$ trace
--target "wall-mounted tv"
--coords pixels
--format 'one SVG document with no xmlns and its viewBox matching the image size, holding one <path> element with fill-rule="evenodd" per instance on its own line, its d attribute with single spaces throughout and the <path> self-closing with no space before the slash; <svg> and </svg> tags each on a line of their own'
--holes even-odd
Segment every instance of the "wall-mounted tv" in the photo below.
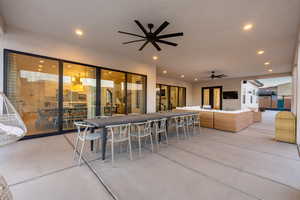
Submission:
<svg viewBox="0 0 300 200">
<path fill-rule="evenodd" d="M 236 91 L 227 91 L 223 92 L 223 99 L 238 99 L 238 92 Z"/>
</svg>

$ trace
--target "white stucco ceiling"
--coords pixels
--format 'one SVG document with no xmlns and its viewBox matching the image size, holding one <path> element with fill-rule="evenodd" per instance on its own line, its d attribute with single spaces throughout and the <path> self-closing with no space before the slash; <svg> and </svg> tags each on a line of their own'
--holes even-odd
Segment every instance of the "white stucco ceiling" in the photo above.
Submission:
<svg viewBox="0 0 300 200">
<path fill-rule="evenodd" d="M 191 81 L 195 78 L 204 79 L 209 75 L 209 71 L 214 70 L 218 73 L 226 73 L 230 78 L 237 77 L 260 75 L 269 73 L 263 63 L 269 60 L 274 73 L 290 72 L 298 31 L 300 19 L 300 0 L 183 0 L 128 0 L 112 1 L 90 0 L 86 1 L 72 0 L 0 0 L 0 12 L 4 18 L 7 25 L 55 37 L 95 49 L 106 49 L 117 54 L 122 54 L 132 58 L 153 64 L 158 64 L 158 75 L 180 78 L 181 73 L 185 75 L 184 80 Z M 152 23 L 157 27 L 166 20 L 171 23 L 162 33 L 184 32 L 184 37 L 174 38 L 168 40 L 179 43 L 179 47 L 172 47 L 161 44 L 163 51 L 157 52 L 151 44 L 141 52 L 137 51 L 140 44 L 121 45 L 121 43 L 136 38 L 116 33 L 120 30 L 136 33 L 142 33 L 132 20 L 139 19 L 143 24 Z M 254 24 L 254 29 L 246 33 L 242 29 L 243 25 L 250 22 Z M 74 28 L 81 28 L 84 32 L 84 36 L 79 39 L 74 33 Z M 265 54 L 259 56 L 255 53 L 259 49 L 265 49 Z M 158 54 L 159 60 L 154 62 L 151 57 Z M 161 74 L 162 70 L 169 71 L 166 75 Z"/>
</svg>

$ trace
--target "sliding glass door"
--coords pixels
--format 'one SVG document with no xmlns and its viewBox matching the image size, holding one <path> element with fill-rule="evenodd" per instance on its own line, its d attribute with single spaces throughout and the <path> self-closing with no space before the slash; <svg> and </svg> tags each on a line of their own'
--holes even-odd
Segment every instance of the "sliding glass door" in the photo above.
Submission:
<svg viewBox="0 0 300 200">
<path fill-rule="evenodd" d="M 52 58 L 9 50 L 4 50 L 4 91 L 15 107 L 20 114 L 26 125 L 28 130 L 27 136 L 58 134 L 67 131 L 74 130 L 74 122 L 94 117 L 97 115 L 111 115 L 137 113 L 146 113 L 146 96 L 147 76 L 107 69 L 100 67 L 88 65 Z"/>
<path fill-rule="evenodd" d="M 177 106 L 182 107 L 186 106 L 186 88 L 179 87 L 179 105 Z"/>
<path fill-rule="evenodd" d="M 58 126 L 58 100 L 59 64 L 57 61 L 49 59 L 43 59 L 21 54 L 11 53 L 6 56 L 7 63 L 6 90 L 6 94 L 22 118 L 28 130 L 27 135 L 34 135 L 46 132 L 51 132 L 57 130 Z"/>
<path fill-rule="evenodd" d="M 169 110 L 169 101 L 170 103 L 169 96 L 169 87 L 165 85 L 161 85 L 161 89 L 160 98 L 161 98 L 160 105 L 160 111 L 165 111 Z"/>
<path fill-rule="evenodd" d="M 156 87 L 156 111 L 165 111 L 169 110 L 176 109 L 176 107 L 181 107 L 186 106 L 186 88 L 182 87 L 165 85 L 161 84 L 157 84 Z"/>
<path fill-rule="evenodd" d="M 126 114 L 125 103 L 125 94 L 126 89 L 125 86 L 126 77 L 125 73 L 108 70 L 101 70 L 101 112 L 103 115 L 110 116 L 120 114 Z"/>
<path fill-rule="evenodd" d="M 178 89 L 179 91 L 178 87 L 171 86 L 170 89 L 170 109 L 173 110 L 171 109 L 176 109 L 177 106 L 178 108 L 179 100 L 179 96 Z"/>
<path fill-rule="evenodd" d="M 95 117 L 96 99 L 96 69 L 92 67 L 87 67 L 87 66 L 68 63 L 64 62 L 63 65 L 63 129 L 74 129 L 74 121 L 78 121 L 86 119 Z"/>
<path fill-rule="evenodd" d="M 127 74 L 127 112 L 130 113 L 140 114 L 141 113 L 145 113 L 145 107 L 146 105 L 142 102 L 145 102 L 146 82 L 146 78 L 143 76 L 132 74 Z"/>
</svg>

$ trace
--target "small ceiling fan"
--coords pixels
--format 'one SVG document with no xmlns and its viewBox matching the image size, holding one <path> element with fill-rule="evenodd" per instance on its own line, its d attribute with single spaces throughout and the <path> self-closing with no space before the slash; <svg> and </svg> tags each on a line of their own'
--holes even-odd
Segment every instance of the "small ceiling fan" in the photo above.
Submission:
<svg viewBox="0 0 300 200">
<path fill-rule="evenodd" d="M 208 77 L 212 79 L 219 78 L 223 78 L 228 76 L 224 74 L 215 75 L 215 71 L 211 71 L 211 75 Z"/>
<path fill-rule="evenodd" d="M 143 50 L 148 43 L 150 43 L 159 51 L 161 51 L 161 49 L 159 45 L 156 43 L 168 44 L 166 45 L 176 46 L 179 44 L 167 41 L 161 39 L 164 39 L 174 37 L 183 36 L 183 32 L 174 33 L 162 35 L 158 35 L 169 25 L 169 22 L 166 21 L 159 26 L 153 33 L 152 30 L 154 26 L 153 24 L 148 24 L 148 27 L 149 31 L 147 31 L 144 27 L 138 20 L 134 20 L 134 21 L 142 31 L 144 34 L 144 36 L 136 34 L 126 32 L 122 31 L 117 31 L 120 33 L 138 37 L 143 39 L 135 40 L 131 41 L 122 43 L 123 44 L 128 44 L 132 43 L 145 41 L 141 47 L 140 46 L 139 51 Z"/>
</svg>

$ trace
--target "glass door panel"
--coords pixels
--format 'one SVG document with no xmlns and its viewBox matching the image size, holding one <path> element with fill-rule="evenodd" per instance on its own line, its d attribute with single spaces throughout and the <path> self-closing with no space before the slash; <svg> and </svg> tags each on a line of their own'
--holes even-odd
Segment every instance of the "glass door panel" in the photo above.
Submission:
<svg viewBox="0 0 300 200">
<path fill-rule="evenodd" d="M 181 88 L 180 86 L 179 91 L 179 105 L 177 106 L 182 107 L 186 106 L 186 88 Z"/>
<path fill-rule="evenodd" d="M 146 79 L 144 76 L 136 75 L 128 73 L 127 76 L 127 109 L 128 113 L 136 113 L 140 114 L 145 113 L 145 95 Z"/>
<path fill-rule="evenodd" d="M 156 112 L 160 111 L 160 95 L 161 91 L 160 88 L 160 84 L 156 84 Z"/>
<path fill-rule="evenodd" d="M 26 135 L 31 135 L 54 132 L 58 130 L 58 82 L 59 64 L 57 60 L 46 59 L 38 57 L 14 53 L 9 53 L 7 58 L 8 64 L 7 71 L 8 69 L 7 78 L 7 95 L 25 123 L 28 131 Z"/>
<path fill-rule="evenodd" d="M 179 93 L 178 92 L 178 87 L 175 87 L 171 86 L 170 89 L 170 107 L 172 111 L 172 109 L 176 109 L 177 106 L 178 108 L 178 101 L 179 103 L 178 97 Z"/>
<path fill-rule="evenodd" d="M 101 70 L 101 114 L 104 115 L 108 116 L 120 114 L 124 114 L 126 113 L 125 104 L 125 73 L 115 71 L 107 70 Z"/>
<path fill-rule="evenodd" d="M 161 100 L 160 109 L 161 111 L 165 111 L 169 110 L 169 87 L 164 85 L 161 85 Z"/>
<path fill-rule="evenodd" d="M 210 89 L 208 88 L 209 89 L 204 89 L 203 92 L 203 105 L 210 105 Z"/>
<path fill-rule="evenodd" d="M 91 67 L 87 67 L 87 66 L 68 63 L 64 62 L 63 65 L 63 126 L 63 130 L 70 129 L 74 129 L 74 121 L 79 121 L 84 119 L 91 118 L 95 117 L 96 97 L 96 69 Z"/>
<path fill-rule="evenodd" d="M 219 88 L 213 88 L 213 101 L 214 99 L 213 104 L 213 109 L 215 109 L 219 110 L 221 108 L 220 104 L 221 100 L 221 89 Z"/>
</svg>

